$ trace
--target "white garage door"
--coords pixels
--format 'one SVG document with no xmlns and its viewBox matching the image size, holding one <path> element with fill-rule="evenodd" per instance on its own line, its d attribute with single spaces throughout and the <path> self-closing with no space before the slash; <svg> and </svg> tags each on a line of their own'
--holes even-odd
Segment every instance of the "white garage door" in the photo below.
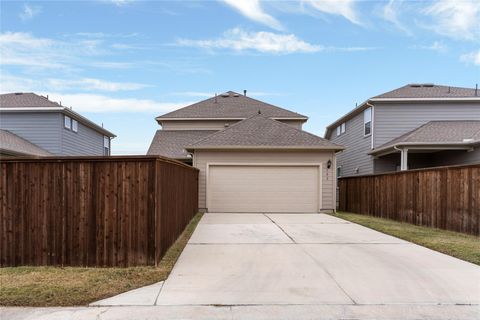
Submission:
<svg viewBox="0 0 480 320">
<path fill-rule="evenodd" d="M 207 206 L 209 212 L 318 212 L 320 199 L 320 167 L 316 165 L 297 166 L 291 165 L 274 166 L 244 165 L 210 165 L 208 170 L 207 193 Z"/>
</svg>

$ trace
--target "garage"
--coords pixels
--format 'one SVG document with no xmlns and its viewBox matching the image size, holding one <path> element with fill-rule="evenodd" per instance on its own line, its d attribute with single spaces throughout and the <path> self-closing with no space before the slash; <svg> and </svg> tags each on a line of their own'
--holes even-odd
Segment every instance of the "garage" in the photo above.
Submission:
<svg viewBox="0 0 480 320">
<path fill-rule="evenodd" d="M 230 213 L 298 213 L 331 212 L 335 210 L 336 198 L 335 154 L 344 148 L 324 139 L 289 125 L 258 114 L 228 127 L 201 140 L 185 149 L 193 154 L 193 166 L 199 170 L 198 185 L 198 200 L 199 210 L 203 212 Z"/>
<path fill-rule="evenodd" d="M 208 166 L 207 183 L 207 206 L 210 212 L 243 212 L 247 213 L 260 212 L 288 212 L 292 213 L 319 212 L 321 201 L 321 164 L 313 164 L 309 165 L 301 164 L 241 164 L 237 165 L 227 164 L 212 164 Z"/>
</svg>

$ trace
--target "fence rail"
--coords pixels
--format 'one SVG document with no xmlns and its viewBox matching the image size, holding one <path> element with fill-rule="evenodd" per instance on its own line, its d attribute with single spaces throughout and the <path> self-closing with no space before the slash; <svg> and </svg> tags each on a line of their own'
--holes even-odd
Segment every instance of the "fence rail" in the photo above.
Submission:
<svg viewBox="0 0 480 320">
<path fill-rule="evenodd" d="M 476 235 L 480 235 L 480 164 L 475 165 L 443 167 L 367 176 L 339 178 L 339 210 L 391 219 L 419 225 L 439 228 Z"/>
<path fill-rule="evenodd" d="M 119 266 L 156 265 L 169 247 L 174 242 L 197 211 L 198 203 L 198 170 L 176 161 L 158 157 L 143 156 L 139 157 L 63 157 L 35 159 L 12 159 L 0 161 L 0 266 L 35 265 L 92 266 Z"/>
</svg>

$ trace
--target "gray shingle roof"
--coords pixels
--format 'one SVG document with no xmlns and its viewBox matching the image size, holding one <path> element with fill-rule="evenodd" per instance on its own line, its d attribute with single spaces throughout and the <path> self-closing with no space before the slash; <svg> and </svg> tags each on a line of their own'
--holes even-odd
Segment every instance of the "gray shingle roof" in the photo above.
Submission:
<svg viewBox="0 0 480 320">
<path fill-rule="evenodd" d="M 432 121 L 425 124 L 382 145 L 370 153 L 373 153 L 400 145 L 433 145 L 466 144 L 475 144 L 480 143 L 480 121 L 474 120 L 452 120 L 450 121 Z"/>
<path fill-rule="evenodd" d="M 9 131 L 0 129 L 0 150 L 4 152 L 24 155 L 45 156 L 52 156 L 52 154 L 27 140 L 22 138 L 15 134 Z"/>
<path fill-rule="evenodd" d="M 341 150 L 343 147 L 320 137 L 298 129 L 290 125 L 268 118 L 262 114 L 258 114 L 254 116 L 234 124 L 223 130 L 213 134 L 191 145 L 192 149 L 207 148 L 216 148 L 255 147 L 253 148 L 270 147 L 315 148 L 322 149 Z"/>
<path fill-rule="evenodd" d="M 45 97 L 32 93 L 9 93 L 7 94 L 0 94 L 0 107 L 5 108 L 17 108 L 24 107 L 28 108 L 35 107 L 63 107 L 55 102 L 50 101 Z"/>
<path fill-rule="evenodd" d="M 230 91 L 229 92 L 199 102 L 161 116 L 157 117 L 158 120 L 173 118 L 247 118 L 252 116 L 260 110 L 266 117 L 281 118 L 294 118 L 307 119 L 307 117 L 302 115 L 273 105 Z"/>
<path fill-rule="evenodd" d="M 158 130 L 155 135 L 148 150 L 147 155 L 159 155 L 177 159 L 182 159 L 187 158 L 187 152 L 185 151 L 185 147 L 192 144 L 201 139 L 217 131 L 203 130 Z"/>
<path fill-rule="evenodd" d="M 409 84 L 407 85 L 388 92 L 378 95 L 371 99 L 386 98 L 457 98 L 480 97 L 480 92 L 477 91 L 477 96 L 475 96 L 475 88 L 452 87 L 439 85 L 429 84 Z"/>
</svg>

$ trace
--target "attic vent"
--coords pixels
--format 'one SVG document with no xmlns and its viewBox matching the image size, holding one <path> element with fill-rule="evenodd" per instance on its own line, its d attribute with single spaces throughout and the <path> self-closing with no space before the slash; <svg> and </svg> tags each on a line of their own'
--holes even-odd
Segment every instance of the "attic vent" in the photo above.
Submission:
<svg viewBox="0 0 480 320">
<path fill-rule="evenodd" d="M 418 88 L 421 87 L 421 84 L 410 84 L 410 87 Z"/>
<path fill-rule="evenodd" d="M 20 92 L 16 92 L 18 93 L 15 93 L 15 95 L 22 95 L 24 93 Z"/>
<path fill-rule="evenodd" d="M 229 97 L 229 94 L 228 93 L 225 93 L 221 94 L 221 97 Z"/>
<path fill-rule="evenodd" d="M 422 85 L 424 87 L 434 87 L 434 84 L 432 83 L 427 83 Z"/>
<path fill-rule="evenodd" d="M 233 96 L 235 97 L 239 97 L 239 94 L 235 93 Z"/>
</svg>

